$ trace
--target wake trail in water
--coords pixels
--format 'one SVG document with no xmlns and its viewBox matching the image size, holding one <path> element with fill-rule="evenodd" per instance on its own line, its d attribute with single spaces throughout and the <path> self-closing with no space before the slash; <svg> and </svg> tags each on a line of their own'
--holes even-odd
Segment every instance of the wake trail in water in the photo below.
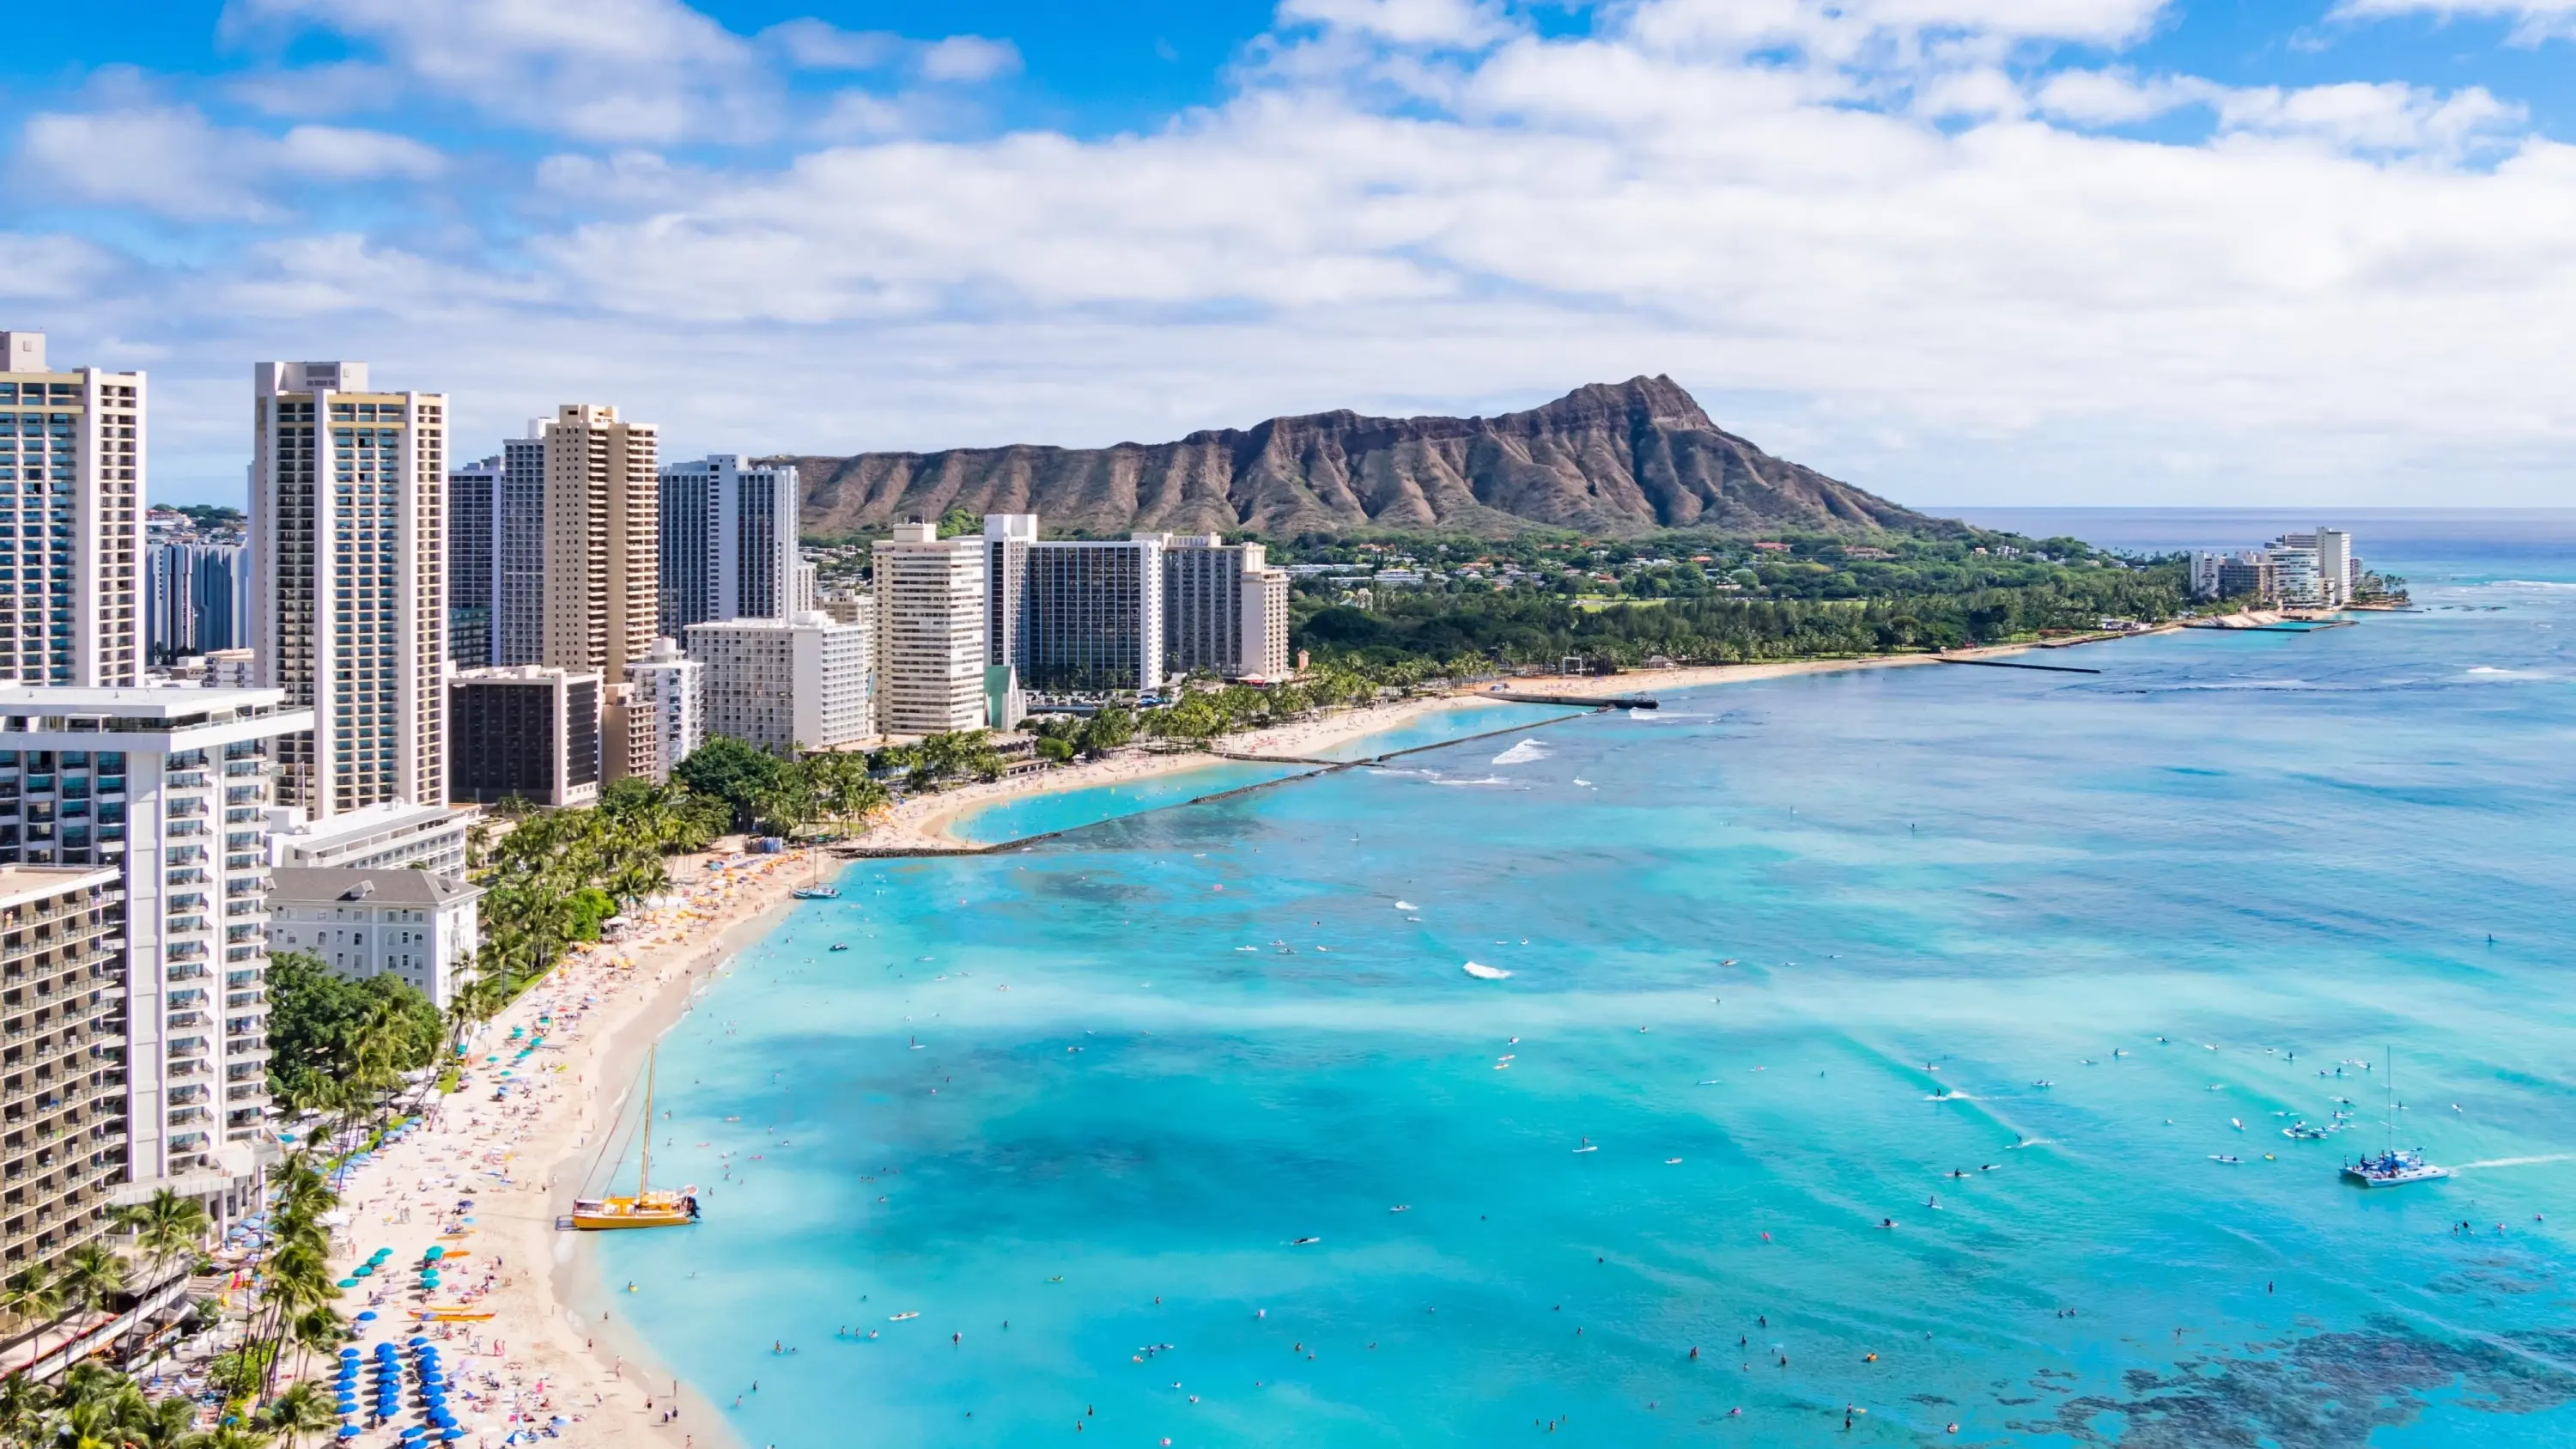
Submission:
<svg viewBox="0 0 2576 1449">
<path fill-rule="evenodd" d="M 2469 1170 L 2546 1164 L 2570 1161 L 2576 1161 L 2576 1152 L 2495 1159 L 2460 1164 L 2453 1170 Z"/>
</svg>

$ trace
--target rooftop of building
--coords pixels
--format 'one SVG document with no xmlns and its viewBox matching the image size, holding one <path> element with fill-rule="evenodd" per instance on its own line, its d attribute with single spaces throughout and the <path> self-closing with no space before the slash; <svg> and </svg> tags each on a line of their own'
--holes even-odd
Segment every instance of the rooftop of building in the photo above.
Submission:
<svg viewBox="0 0 2576 1449">
<path fill-rule="evenodd" d="M 471 809 L 452 809 L 442 805 L 388 802 L 330 816 L 326 819 L 291 824 L 275 833 L 302 849 L 370 835 L 415 832 L 449 827 L 463 828 L 480 813 Z"/>
<path fill-rule="evenodd" d="M 409 906 L 435 906 L 478 897 L 484 892 L 480 886 L 444 882 L 426 870 L 410 869 L 370 870 L 322 867 L 279 867 L 270 873 L 269 900 L 305 904 L 340 903 Z"/>
<path fill-rule="evenodd" d="M 285 691 L 273 688 L 214 689 L 194 687 L 151 686 L 90 688 L 11 685 L 0 685 L 0 712 L 49 716 L 114 715 L 123 718 L 173 720 L 216 712 L 236 714 L 282 704 Z"/>
<path fill-rule="evenodd" d="M 588 680 L 596 682 L 602 677 L 598 671 L 584 670 L 568 670 L 560 666 L 531 665 L 495 666 L 458 670 L 451 675 L 450 682 L 456 684 L 549 683 L 559 678 L 575 681 Z"/>
<path fill-rule="evenodd" d="M 116 884 L 122 877 L 118 867 L 55 867 L 0 864 L 0 909 L 49 898 L 71 890 Z"/>
</svg>

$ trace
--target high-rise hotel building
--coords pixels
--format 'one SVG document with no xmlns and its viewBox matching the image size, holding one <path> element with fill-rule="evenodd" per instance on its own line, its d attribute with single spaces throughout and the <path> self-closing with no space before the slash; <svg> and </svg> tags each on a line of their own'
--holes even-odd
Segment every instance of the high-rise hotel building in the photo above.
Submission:
<svg viewBox="0 0 2576 1449">
<path fill-rule="evenodd" d="M 310 741 L 315 716 L 272 689 L 0 687 L 0 867 L 106 867 L 122 872 L 122 980 L 123 998 L 119 1025 L 99 1054 L 79 1064 L 122 1098 L 121 1132 L 72 1131 L 46 1149 L 59 1165 L 93 1152 L 113 1152 L 124 1174 L 113 1200 L 132 1204 L 165 1187 L 208 1202 L 220 1220 L 249 1210 L 259 1197 L 269 1053 L 266 982 L 271 787 L 282 745 Z"/>
<path fill-rule="evenodd" d="M 1265 546 L 1256 543 L 1226 544 L 1221 535 L 1161 535 L 1163 578 L 1164 668 L 1172 674 L 1206 673 L 1232 679 L 1282 680 L 1289 676 L 1289 580 L 1285 571 L 1268 567 Z"/>
<path fill-rule="evenodd" d="M 649 732 L 631 723 L 627 664 L 647 657 L 659 632 L 659 488 L 655 426 L 626 420 L 612 406 L 572 403 L 543 425 L 543 643 L 540 664 L 597 676 L 601 682 L 598 725 L 604 781 L 651 773 L 653 757 Z"/>
<path fill-rule="evenodd" d="M 140 684 L 145 650 L 143 603 L 146 379 L 142 373 L 50 369 L 42 333 L 0 331 L 0 681 L 61 686 L 105 687 Z"/>
<path fill-rule="evenodd" d="M 315 710 L 315 732 L 286 744 L 279 783 L 280 802 L 301 807 L 316 821 L 376 806 L 443 801 L 446 770 L 446 398 L 442 394 L 377 390 L 359 362 L 259 363 L 255 368 L 251 535 L 257 593 L 256 644 L 260 685 L 282 689 L 289 705 Z"/>
<path fill-rule="evenodd" d="M 987 646 L 985 540 L 977 537 L 939 538 L 934 523 L 899 523 L 872 550 L 875 602 L 875 719 L 880 734 L 925 735 L 986 727 L 988 718 L 985 670 Z"/>
<path fill-rule="evenodd" d="M 793 465 L 754 463 L 738 455 L 715 455 L 699 460 L 664 465 L 660 470 L 659 529 L 659 599 L 662 632 L 676 639 L 688 625 L 741 618 L 782 619 L 812 607 L 796 598 L 798 525 L 800 504 L 798 472 Z"/>
<path fill-rule="evenodd" d="M 454 467 L 449 476 L 447 503 L 448 652 L 458 669 L 486 667 L 493 662 L 493 619 L 496 582 L 495 542 L 503 464 L 499 455 Z"/>
<path fill-rule="evenodd" d="M 657 433 L 653 425 L 622 420 L 614 407 L 591 404 L 564 405 L 544 427 L 543 582 L 543 665 L 599 673 L 603 679 L 622 681 L 627 663 L 646 657 L 658 635 L 658 506 Z"/>
</svg>

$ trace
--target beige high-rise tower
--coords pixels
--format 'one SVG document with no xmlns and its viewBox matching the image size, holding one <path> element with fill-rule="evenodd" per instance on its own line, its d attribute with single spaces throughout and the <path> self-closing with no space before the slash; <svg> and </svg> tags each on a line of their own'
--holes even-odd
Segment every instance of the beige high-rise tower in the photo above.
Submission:
<svg viewBox="0 0 2576 1449">
<path fill-rule="evenodd" d="M 544 424 L 543 664 L 598 675 L 618 686 L 602 696 L 602 779 L 617 779 L 650 767 L 639 740 L 626 727 L 625 681 L 627 664 L 647 658 L 658 635 L 659 525 L 658 435 L 654 425 L 623 420 L 613 406 L 568 403 Z"/>
<path fill-rule="evenodd" d="M 257 683 L 285 690 L 288 705 L 315 710 L 315 730 L 281 742 L 278 803 L 301 806 L 314 822 L 372 807 L 441 804 L 446 781 L 446 396 L 372 389 L 364 362 L 257 363 L 254 374 L 254 456 L 250 489 Z"/>
<path fill-rule="evenodd" d="M 44 334 L 0 331 L 0 522 L 18 525 L 0 539 L 0 681 L 53 686 L 112 687 L 140 684 L 143 647 L 142 591 L 146 379 L 142 373 L 48 368 Z"/>
</svg>

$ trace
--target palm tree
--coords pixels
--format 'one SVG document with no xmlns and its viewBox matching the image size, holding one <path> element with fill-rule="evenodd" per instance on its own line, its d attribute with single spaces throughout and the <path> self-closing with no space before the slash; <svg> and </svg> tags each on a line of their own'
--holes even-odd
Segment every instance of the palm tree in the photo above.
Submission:
<svg viewBox="0 0 2576 1449">
<path fill-rule="evenodd" d="M 22 1371 L 0 1380 L 0 1441 L 22 1444 L 33 1443 L 41 1431 L 44 1418 L 54 1403 L 54 1396 L 51 1390 Z"/>
<path fill-rule="evenodd" d="M 81 1245 L 66 1256 L 58 1282 L 65 1305 L 75 1314 L 103 1306 L 126 1287 L 126 1264 L 122 1258 L 102 1243 L 90 1242 Z"/>
<path fill-rule="evenodd" d="M 319 1435 L 336 1428 L 337 1418 L 333 1403 L 318 1382 L 306 1380 L 291 1385 L 277 1395 L 258 1418 L 262 1426 L 280 1436 L 289 1449 L 309 1435 Z"/>
<path fill-rule="evenodd" d="M 232 1420 L 227 1420 L 187 1441 L 189 1449 L 266 1449 L 273 1441 L 273 1436 L 264 1430 Z"/>
<path fill-rule="evenodd" d="M 155 1266 L 153 1276 L 157 1280 L 163 1266 L 194 1253 L 211 1230 L 211 1223 L 202 1201 L 163 1187 L 142 1203 L 118 1209 L 110 1220 L 114 1226 L 134 1234 L 134 1248 Z"/>
<path fill-rule="evenodd" d="M 37 1355 L 41 1358 L 41 1327 L 60 1313 L 64 1296 L 46 1265 L 34 1262 L 0 1283 L 0 1310 L 21 1321 L 35 1326 Z"/>
<path fill-rule="evenodd" d="M 197 1405 L 187 1398 L 176 1395 L 146 1402 L 136 1394 L 119 1421 L 127 1442 L 136 1449 L 185 1449 L 196 1434 Z"/>
</svg>

